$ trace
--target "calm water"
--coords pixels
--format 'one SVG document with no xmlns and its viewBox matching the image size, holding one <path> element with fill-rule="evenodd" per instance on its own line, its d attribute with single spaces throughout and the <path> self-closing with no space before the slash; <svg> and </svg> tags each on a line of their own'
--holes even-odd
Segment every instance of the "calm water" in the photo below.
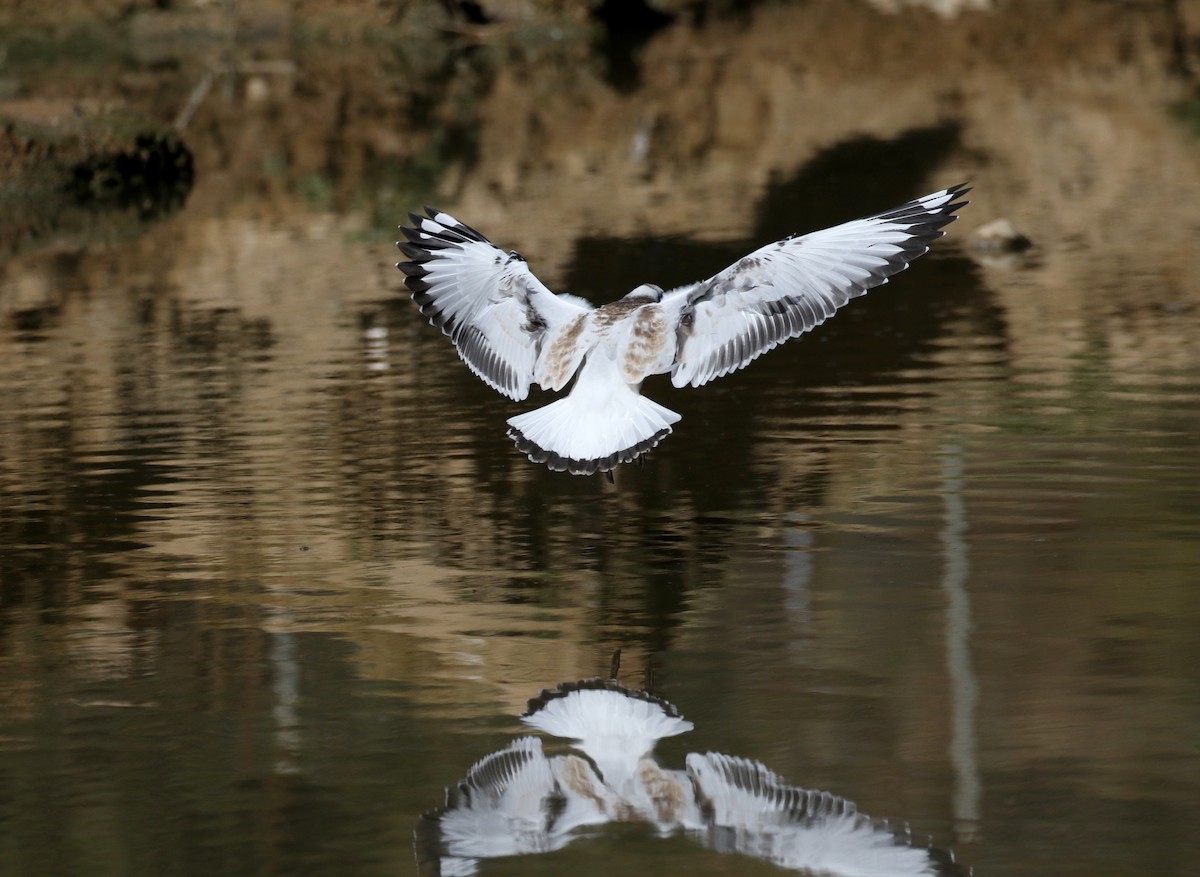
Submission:
<svg viewBox="0 0 1200 877">
<path fill-rule="evenodd" d="M 403 293 L 390 242 L 361 206 L 332 207 L 269 190 L 229 195 L 231 172 L 203 161 L 187 206 L 134 237 L 34 247 L 0 268 L 0 874 L 416 874 L 413 829 L 473 763 L 523 733 L 517 716 L 542 686 L 605 672 L 617 647 L 626 684 L 651 683 L 697 727 L 659 747 L 663 764 L 680 768 L 686 753 L 713 750 L 760 760 L 795 784 L 829 790 L 953 849 L 981 875 L 1200 874 L 1195 805 L 1200 788 L 1200 298 L 1194 276 L 1159 254 L 1131 262 L 1101 217 L 1094 233 L 1045 239 L 1022 260 L 978 260 L 966 244 L 972 229 L 1007 211 L 1049 231 L 1065 209 L 964 147 L 970 109 L 958 123 L 871 138 L 851 128 L 756 186 L 744 181 L 730 215 L 700 219 L 696 230 L 589 226 L 588 189 L 576 181 L 517 188 L 510 218 L 471 188 L 442 200 L 500 243 L 518 248 L 550 285 L 606 302 L 645 280 L 668 284 L 702 277 L 774 237 L 831 223 L 973 176 L 976 200 L 934 252 L 812 334 L 699 391 L 648 381 L 644 392 L 684 414 L 671 437 L 613 484 L 548 472 L 515 453 L 503 421 L 521 409 L 480 384 Z M 771 874 L 779 869 L 632 826 L 611 826 L 555 854 L 490 862 L 485 874 Z M 1200 200 L 1166 183 L 1196 177 L 1200 146 L 1175 131 L 1178 166 L 1144 192 L 1145 209 Z M 701 163 L 685 172 L 728 188 L 722 167 Z M 925 155 L 880 172 L 881 155 Z"/>
</svg>

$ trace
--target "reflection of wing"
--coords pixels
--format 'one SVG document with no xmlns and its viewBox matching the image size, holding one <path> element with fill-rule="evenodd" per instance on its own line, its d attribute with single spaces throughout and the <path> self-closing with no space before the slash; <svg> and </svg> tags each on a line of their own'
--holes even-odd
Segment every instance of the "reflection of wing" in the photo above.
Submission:
<svg viewBox="0 0 1200 877">
<path fill-rule="evenodd" d="M 914 848 L 909 837 L 858 813 L 852 802 L 831 794 L 792 786 L 758 762 L 715 753 L 687 755 L 685 771 L 663 769 L 649 753 L 657 740 L 693 729 L 671 704 L 647 692 L 627 689 L 614 680 L 597 678 L 559 685 L 530 700 L 523 721 L 547 733 L 572 740 L 596 765 L 570 754 L 547 759 L 537 738 L 523 738 L 480 760 L 454 789 L 447 791 L 446 807 L 422 818 L 415 841 L 422 875 L 474 875 L 485 858 L 559 850 L 574 838 L 576 829 L 616 821 L 649 821 L 665 836 L 681 829 L 714 849 L 756 857 L 788 869 L 839 877 L 961 877 L 965 873 L 945 850 Z"/>
<path fill-rule="evenodd" d="M 397 264 L 423 314 L 453 340 L 460 355 L 475 374 L 496 390 L 517 401 L 526 398 L 544 339 L 592 307 L 584 299 L 554 294 L 535 277 L 521 256 L 501 251 L 475 230 L 444 213 L 426 207 L 427 217 L 410 215 L 414 227 L 400 227 L 407 240 L 397 245 L 411 261 Z"/>
<path fill-rule="evenodd" d="M 969 191 L 964 184 L 921 197 L 896 209 L 762 247 L 707 280 L 669 292 L 661 304 L 677 325 L 678 346 L 671 379 L 675 387 L 697 386 L 741 368 L 780 343 L 803 334 L 823 322 L 850 300 L 881 284 L 925 252 L 965 202 L 954 200 Z"/>
<path fill-rule="evenodd" d="M 692 723 L 684 720 L 673 705 L 646 692 L 626 689 L 614 680 L 596 678 L 572 683 L 564 683 L 552 690 L 544 690 L 539 697 L 531 700 L 522 721 L 548 734 L 576 741 L 576 745 L 595 762 L 606 784 L 622 794 L 625 782 L 631 779 L 641 758 L 652 750 L 657 740 L 692 730 Z"/>
<path fill-rule="evenodd" d="M 704 797 L 716 825 L 739 826 L 754 822 L 772 824 L 795 823 L 832 818 L 853 817 L 856 811 L 853 803 L 829 793 L 790 786 L 760 763 L 737 757 L 713 753 L 702 754 L 692 753 L 687 756 L 687 770 L 696 778 L 700 794 Z"/>
<path fill-rule="evenodd" d="M 447 790 L 445 807 L 424 816 L 418 830 L 417 847 L 422 873 L 466 875 L 476 873 L 481 859 L 557 850 L 569 843 L 576 828 L 607 822 L 614 799 L 588 763 L 572 755 L 546 759 L 539 739 L 527 736 L 478 761 L 455 788 Z"/>
<path fill-rule="evenodd" d="M 507 748 L 481 759 L 455 788 L 447 790 L 446 806 L 424 818 L 429 831 L 436 825 L 437 840 L 427 844 L 440 859 L 440 873 L 473 873 L 478 859 L 546 851 L 565 844 L 566 838 L 556 838 L 551 830 L 556 817 L 563 809 L 565 800 L 537 738 L 527 737 L 515 741 Z"/>
<path fill-rule="evenodd" d="M 768 860 L 785 868 L 853 877 L 947 877 L 961 873 L 948 855 L 938 851 L 915 848 L 887 827 L 857 813 L 853 803 L 827 793 L 802 789 L 787 784 L 761 764 L 732 756 L 693 753 L 687 756 L 687 769 L 693 778 L 702 810 L 709 818 L 709 827 L 702 839 L 721 852 L 736 852 Z"/>
</svg>

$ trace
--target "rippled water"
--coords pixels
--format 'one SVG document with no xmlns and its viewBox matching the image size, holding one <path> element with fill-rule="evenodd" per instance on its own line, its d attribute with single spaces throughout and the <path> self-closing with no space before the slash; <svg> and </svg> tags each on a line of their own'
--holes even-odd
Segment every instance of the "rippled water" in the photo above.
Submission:
<svg viewBox="0 0 1200 877">
<path fill-rule="evenodd" d="M 524 459 L 505 436 L 505 419 L 523 409 L 480 384 L 403 294 L 391 247 L 357 211 L 249 195 L 229 207 L 201 171 L 189 206 L 134 239 L 27 251 L 0 268 L 0 874 L 415 874 L 414 827 L 474 762 L 525 732 L 516 717 L 543 686 L 608 672 L 615 648 L 627 686 L 650 685 L 696 725 L 658 748 L 663 764 L 680 769 L 685 753 L 715 750 L 761 761 L 795 785 L 829 790 L 953 850 L 979 874 L 1198 874 L 1194 816 L 1200 773 L 1200 308 L 1173 265 L 1113 267 L 1108 240 L 1043 240 L 1027 258 L 974 257 L 967 232 L 1019 198 L 1023 188 L 992 169 L 950 237 L 903 275 L 744 371 L 692 392 L 651 379 L 644 391 L 684 415 L 671 437 L 614 483 L 553 473 Z M 762 243 L 956 182 L 969 159 L 943 145 L 958 136 L 945 125 L 868 147 L 857 134 L 745 197 L 751 209 L 688 235 L 559 227 L 556 213 L 525 209 L 508 226 L 462 218 L 525 255 L 548 283 L 605 302 L 646 280 L 668 284 L 703 276 Z M 482 873 L 780 874 L 776 867 L 641 827 L 614 824 L 552 854 L 487 862 Z M 918 170 L 881 168 L 879 159 L 902 147 L 931 154 Z M 577 197 L 566 182 L 543 196 L 547 206 Z M 1146 208 L 1190 197 L 1161 187 Z M 560 241 L 543 271 L 536 258 L 545 241 Z"/>
<path fill-rule="evenodd" d="M 520 732 L 514 715 L 541 686 L 606 671 L 612 648 L 623 648 L 626 681 L 651 682 L 697 724 L 690 739 L 663 744 L 664 762 L 710 748 L 760 759 L 797 784 L 829 789 L 951 846 L 981 873 L 1187 872 L 1198 850 L 1188 817 L 1200 768 L 1197 658 L 1200 372 L 1120 355 L 1086 328 L 1074 349 L 1020 357 L 995 311 L 994 290 L 952 242 L 809 338 L 694 394 L 652 383 L 647 393 L 677 403 L 685 419 L 642 468 L 623 467 L 615 484 L 547 472 L 516 455 L 502 431 L 512 405 L 479 385 L 400 294 L 358 298 L 318 280 L 278 320 L 219 303 L 221 263 L 199 264 L 191 286 L 120 273 L 121 251 L 104 288 L 70 284 L 58 313 L 10 321 L 3 337 L 3 583 L 0 849 L 7 873 L 385 873 L 412 869 L 412 826 L 471 763 Z M 488 873 L 770 869 L 684 843 L 616 829 L 548 858 L 495 863 Z M 363 267 L 387 256 L 365 243 L 347 248 Z"/>
</svg>

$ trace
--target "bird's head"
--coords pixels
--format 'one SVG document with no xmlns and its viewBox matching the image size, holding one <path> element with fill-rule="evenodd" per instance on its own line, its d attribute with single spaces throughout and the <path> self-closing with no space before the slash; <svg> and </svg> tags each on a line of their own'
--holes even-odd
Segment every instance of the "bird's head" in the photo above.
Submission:
<svg viewBox="0 0 1200 877">
<path fill-rule="evenodd" d="M 657 303 L 661 301 L 664 293 L 662 288 L 654 284 L 642 284 L 624 296 L 623 300 L 628 302 L 649 303 Z"/>
</svg>

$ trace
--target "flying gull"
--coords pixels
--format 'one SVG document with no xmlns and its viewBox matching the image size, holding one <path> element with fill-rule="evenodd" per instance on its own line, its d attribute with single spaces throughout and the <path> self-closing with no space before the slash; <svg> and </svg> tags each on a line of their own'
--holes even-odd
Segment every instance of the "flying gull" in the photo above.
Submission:
<svg viewBox="0 0 1200 877">
<path fill-rule="evenodd" d="M 804 235 L 794 235 L 758 249 L 708 279 L 668 291 L 647 282 L 617 301 L 597 308 L 582 298 L 553 292 L 538 280 L 519 253 L 502 251 L 480 233 L 446 213 L 427 207 L 425 216 L 410 214 L 412 227 L 400 227 L 405 240 L 396 244 L 409 261 L 397 263 L 423 315 L 450 337 L 467 366 L 488 385 L 512 399 L 524 401 L 533 382 L 546 390 L 559 391 L 574 377 L 571 393 L 545 406 L 509 419 L 508 434 L 531 461 L 574 474 L 609 473 L 619 464 L 633 461 L 665 439 L 681 415 L 639 394 L 642 382 L 649 375 L 669 373 L 674 387 L 699 386 L 744 367 L 765 352 L 820 325 L 848 301 L 881 284 L 925 252 L 964 204 L 965 183 L 915 199 L 898 208 Z"/>
</svg>

